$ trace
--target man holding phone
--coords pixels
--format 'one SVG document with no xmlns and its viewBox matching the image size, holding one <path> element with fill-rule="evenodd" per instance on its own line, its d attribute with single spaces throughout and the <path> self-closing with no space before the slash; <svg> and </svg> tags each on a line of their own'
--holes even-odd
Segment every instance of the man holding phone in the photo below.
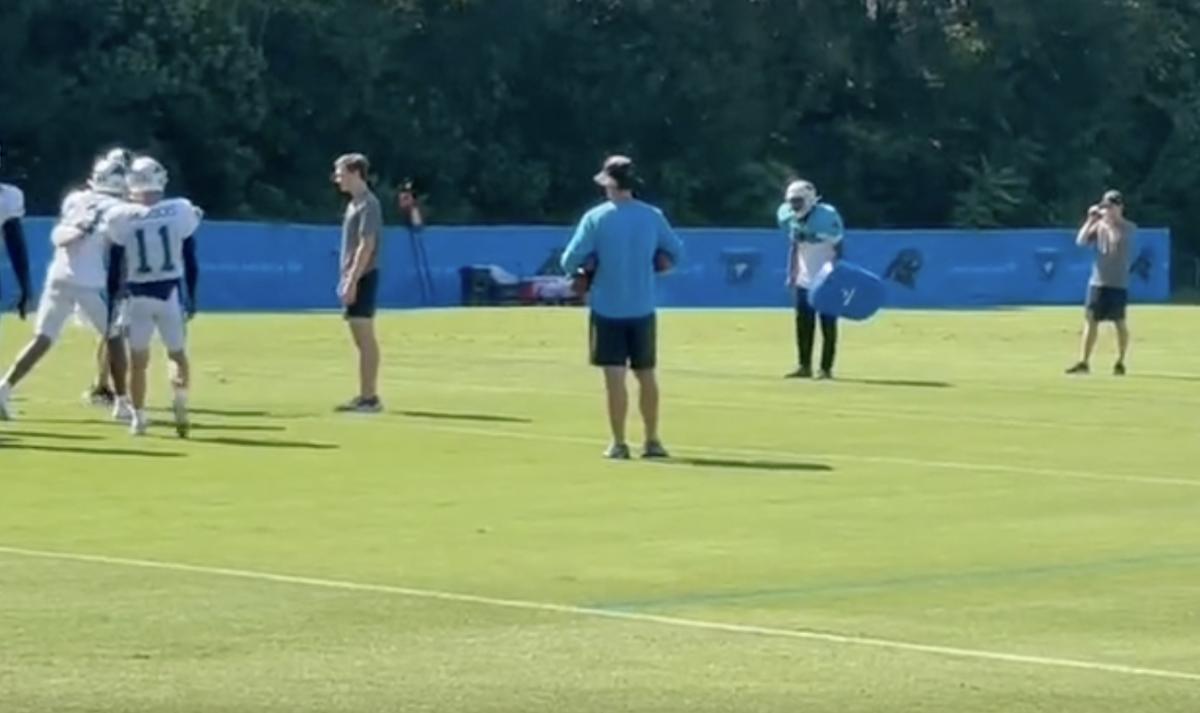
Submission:
<svg viewBox="0 0 1200 713">
<path fill-rule="evenodd" d="M 1078 233 L 1076 242 L 1080 246 L 1090 246 L 1095 252 L 1093 267 L 1089 282 L 1080 357 L 1079 361 L 1066 371 L 1070 375 L 1090 374 L 1090 360 L 1097 341 L 1099 322 L 1110 321 L 1114 323 L 1118 340 L 1118 357 L 1113 369 L 1115 375 L 1122 376 L 1126 374 L 1126 359 L 1130 343 L 1130 335 L 1126 320 L 1131 252 L 1137 225 L 1124 218 L 1124 200 L 1120 191 L 1108 190 L 1099 203 L 1090 207 L 1086 218 Z"/>
</svg>

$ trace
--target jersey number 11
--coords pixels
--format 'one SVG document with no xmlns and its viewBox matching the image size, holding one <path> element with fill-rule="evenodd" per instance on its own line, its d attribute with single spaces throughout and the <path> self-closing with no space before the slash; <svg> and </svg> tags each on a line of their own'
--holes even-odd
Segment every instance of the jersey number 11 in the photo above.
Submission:
<svg viewBox="0 0 1200 713">
<path fill-rule="evenodd" d="M 139 264 L 136 271 L 140 274 L 147 274 L 153 271 L 149 264 L 147 252 L 145 231 L 139 228 L 134 234 L 137 241 Z M 172 272 L 175 268 L 171 257 L 170 242 L 170 234 L 166 225 L 159 227 L 158 233 L 162 241 L 163 251 L 163 263 L 161 267 L 161 272 Z"/>
</svg>

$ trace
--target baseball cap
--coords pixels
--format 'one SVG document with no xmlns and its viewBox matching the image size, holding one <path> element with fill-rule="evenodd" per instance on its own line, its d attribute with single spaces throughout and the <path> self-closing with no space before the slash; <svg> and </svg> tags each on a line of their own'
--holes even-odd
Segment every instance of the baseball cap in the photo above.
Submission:
<svg viewBox="0 0 1200 713">
<path fill-rule="evenodd" d="M 1102 195 L 1101 204 L 1108 204 L 1120 206 L 1124 206 L 1124 199 L 1122 194 L 1116 190 L 1108 190 Z"/>
<path fill-rule="evenodd" d="M 631 189 L 638 181 L 633 161 L 629 157 L 621 155 L 612 155 L 605 160 L 602 169 L 593 178 L 596 183 L 602 186 L 624 189 Z"/>
</svg>

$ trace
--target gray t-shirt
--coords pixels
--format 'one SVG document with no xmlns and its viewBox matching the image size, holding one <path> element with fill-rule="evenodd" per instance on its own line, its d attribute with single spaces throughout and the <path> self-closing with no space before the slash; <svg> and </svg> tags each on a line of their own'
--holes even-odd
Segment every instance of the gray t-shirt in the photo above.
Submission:
<svg viewBox="0 0 1200 713">
<path fill-rule="evenodd" d="M 364 235 L 375 237 L 376 245 L 363 272 L 365 274 L 376 268 L 381 245 L 383 223 L 381 206 L 376 196 L 368 190 L 363 196 L 351 200 L 347 207 L 343 222 L 341 252 L 341 263 L 343 271 L 347 270 L 353 262 L 355 254 Z"/>
<path fill-rule="evenodd" d="M 1092 234 L 1093 244 L 1096 254 L 1089 285 L 1094 286 L 1127 289 L 1129 284 L 1130 258 L 1132 251 L 1132 244 L 1137 227 L 1134 223 L 1123 219 L 1115 224 L 1101 223 Z"/>
</svg>

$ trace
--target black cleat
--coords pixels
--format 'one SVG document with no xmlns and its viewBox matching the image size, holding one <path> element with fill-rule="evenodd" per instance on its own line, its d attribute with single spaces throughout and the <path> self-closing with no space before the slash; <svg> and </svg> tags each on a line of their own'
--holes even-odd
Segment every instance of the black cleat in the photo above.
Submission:
<svg viewBox="0 0 1200 713">
<path fill-rule="evenodd" d="M 787 374 L 784 378 L 791 379 L 808 379 L 812 378 L 813 374 L 811 367 L 803 367 L 803 366 Z"/>
<path fill-rule="evenodd" d="M 1126 368 L 1123 362 L 1117 362 L 1114 366 L 1113 371 L 1114 376 L 1125 376 L 1127 372 Z"/>
<path fill-rule="evenodd" d="M 1065 374 L 1072 375 L 1085 375 L 1090 373 L 1090 366 L 1085 362 L 1080 362 L 1066 370 Z"/>
<path fill-rule="evenodd" d="M 84 392 L 83 398 L 84 402 L 90 405 L 110 408 L 114 405 L 115 399 L 115 395 L 113 391 L 106 387 L 93 387 Z"/>
<path fill-rule="evenodd" d="M 631 456 L 629 446 L 624 443 L 614 443 L 607 448 L 603 454 L 606 459 L 615 460 L 629 460 Z"/>
<path fill-rule="evenodd" d="M 661 459 L 669 459 L 670 455 L 661 442 L 657 440 L 645 442 L 642 457 L 644 459 L 650 460 Z"/>
</svg>

